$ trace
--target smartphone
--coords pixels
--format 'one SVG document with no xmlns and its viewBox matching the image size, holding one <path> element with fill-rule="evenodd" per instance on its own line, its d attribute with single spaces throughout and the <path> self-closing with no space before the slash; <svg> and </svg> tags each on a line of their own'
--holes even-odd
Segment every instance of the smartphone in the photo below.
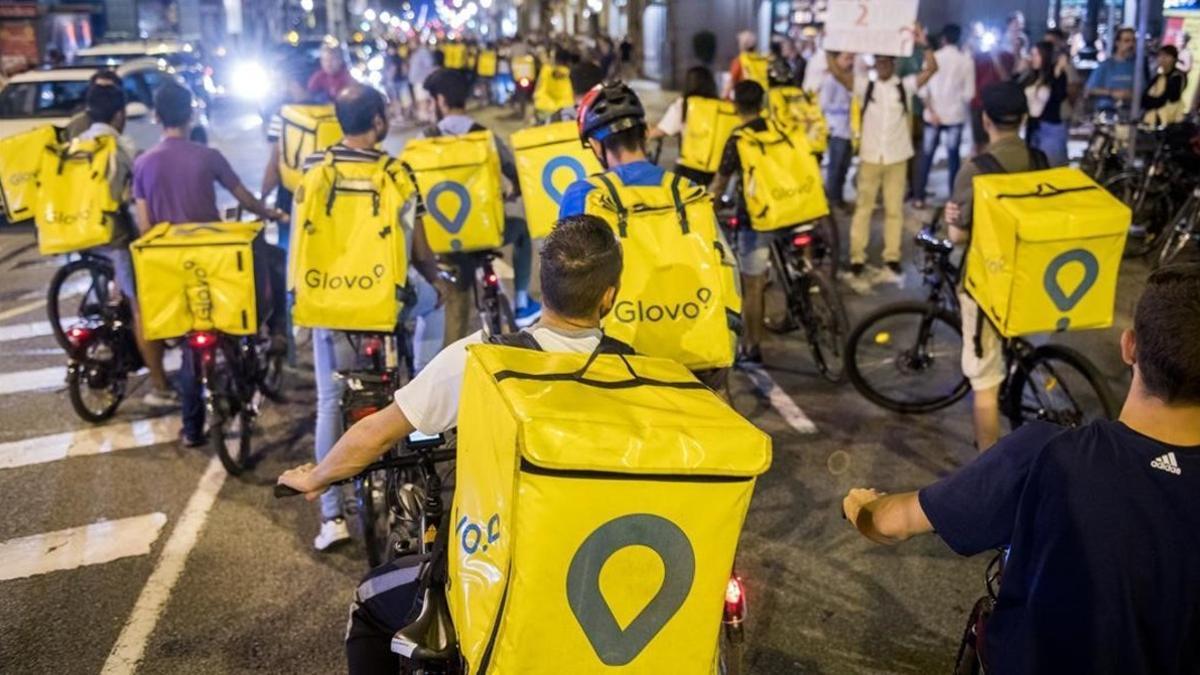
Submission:
<svg viewBox="0 0 1200 675">
<path fill-rule="evenodd" d="M 415 431 L 407 437 L 407 447 L 415 449 L 434 447 L 440 446 L 445 442 L 445 438 L 444 434 L 439 434 L 431 435 L 422 433 L 419 431 Z"/>
</svg>

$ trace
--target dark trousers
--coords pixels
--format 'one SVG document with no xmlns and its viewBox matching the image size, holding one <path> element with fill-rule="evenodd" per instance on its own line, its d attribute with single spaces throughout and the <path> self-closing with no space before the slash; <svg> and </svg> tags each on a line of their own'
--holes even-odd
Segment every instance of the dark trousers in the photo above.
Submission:
<svg viewBox="0 0 1200 675">
<path fill-rule="evenodd" d="M 420 610 L 419 587 L 426 556 L 408 556 L 377 567 L 369 572 L 356 590 L 346 634 L 346 651 L 349 674 L 354 675 L 395 675 L 399 670 L 399 658 L 390 648 L 393 634 L 416 619 Z"/>
<path fill-rule="evenodd" d="M 827 198 L 831 205 L 844 204 L 844 190 L 847 177 L 853 158 L 853 148 L 851 139 L 830 136 L 828 143 L 828 163 L 826 169 L 826 188 Z"/>
</svg>

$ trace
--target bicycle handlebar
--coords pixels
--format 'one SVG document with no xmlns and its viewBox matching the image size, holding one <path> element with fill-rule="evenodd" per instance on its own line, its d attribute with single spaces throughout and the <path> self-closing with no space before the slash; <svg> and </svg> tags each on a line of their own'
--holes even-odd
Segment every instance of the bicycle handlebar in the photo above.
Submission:
<svg viewBox="0 0 1200 675">
<path fill-rule="evenodd" d="M 375 462 L 369 465 L 361 472 L 348 478 L 333 482 L 330 486 L 347 484 L 375 471 L 415 467 L 425 461 L 435 464 L 447 462 L 456 458 L 456 446 L 434 450 L 430 449 L 424 449 L 398 457 L 392 457 Z M 283 484 L 275 483 L 273 490 L 274 498 L 284 498 L 300 495 L 301 492 Z"/>
</svg>

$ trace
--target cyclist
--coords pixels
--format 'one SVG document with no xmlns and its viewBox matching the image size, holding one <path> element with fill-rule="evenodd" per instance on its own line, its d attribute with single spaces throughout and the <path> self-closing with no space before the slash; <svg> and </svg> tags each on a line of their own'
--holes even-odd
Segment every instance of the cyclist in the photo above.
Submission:
<svg viewBox="0 0 1200 675">
<path fill-rule="evenodd" d="M 425 85 L 434 101 L 438 123 L 426 132 L 427 136 L 460 135 L 487 129 L 466 114 L 465 108 L 471 90 L 468 80 L 462 72 L 443 68 L 430 76 Z M 515 321 L 519 327 L 532 325 L 540 315 L 541 305 L 529 296 L 532 265 L 533 246 L 526 221 L 520 217 L 506 216 L 503 242 L 513 246 L 513 253 Z M 500 158 L 502 174 L 508 179 L 514 191 L 520 192 L 514 156 L 506 144 L 496 136 L 496 145 Z M 448 260 L 457 267 L 460 290 L 474 278 L 474 270 L 468 259 L 458 256 L 447 256 Z"/>
<path fill-rule="evenodd" d="M 602 338 L 601 319 L 613 308 L 622 267 L 621 249 L 609 226 L 597 217 L 583 215 L 560 219 L 542 247 L 540 277 L 546 305 L 540 321 L 526 331 L 547 352 L 592 353 L 599 347 Z M 481 330 L 448 346 L 415 379 L 395 393 L 396 404 L 364 419 L 346 432 L 319 465 L 306 464 L 281 474 L 279 482 L 305 493 L 309 500 L 317 499 L 331 483 L 354 476 L 415 430 L 425 434 L 439 434 L 455 427 L 466 362 L 466 345 L 485 342 Z M 393 633 L 407 624 L 415 603 L 420 559 L 402 558 L 373 570 L 357 590 L 347 634 L 347 651 L 350 673 L 398 672 L 397 657 L 388 648 Z"/>
<path fill-rule="evenodd" d="M 570 66 L 569 75 L 574 96 L 574 104 L 563 108 L 550 115 L 546 122 L 577 121 L 578 107 L 584 96 L 592 89 L 604 81 L 604 73 L 600 66 L 590 60 L 582 60 Z"/>
<path fill-rule="evenodd" d="M 1093 105 L 1096 110 L 1114 111 L 1128 107 L 1133 96 L 1133 83 L 1136 66 L 1136 56 L 1135 52 L 1137 41 L 1135 29 L 1128 27 L 1121 27 L 1116 32 L 1112 56 L 1101 63 L 1090 75 L 1086 84 L 1086 95 L 1094 101 Z"/>
<path fill-rule="evenodd" d="M 738 211 L 738 223 L 745 225 L 737 230 L 737 254 L 743 289 L 743 331 L 739 361 L 757 364 L 762 364 L 761 345 L 764 329 L 764 305 L 767 274 L 770 263 L 770 246 L 775 233 L 757 231 L 749 227 L 750 217 L 746 209 L 741 180 L 736 183 L 735 201 Z M 733 101 L 741 123 L 725 144 L 719 168 L 709 190 L 715 195 L 724 195 L 731 179 L 741 176 L 742 167 L 738 147 L 738 130 L 760 132 L 768 130 L 767 120 L 761 115 L 766 92 L 760 84 L 751 80 L 743 80 L 733 87 Z"/>
<path fill-rule="evenodd" d="M 89 115 L 85 105 L 85 109 L 72 116 L 65 127 L 65 137 L 69 140 L 77 137 L 90 128 L 93 122 Z M 123 90 L 123 80 L 115 71 L 108 69 L 103 69 L 95 72 L 89 79 L 88 92 L 94 86 L 114 86 Z"/>
<path fill-rule="evenodd" d="M 78 137 L 86 140 L 108 135 L 117 140 L 115 167 L 108 178 L 112 193 L 122 207 L 116 218 L 112 240 L 102 251 L 113 265 L 114 279 L 121 294 L 128 300 L 134 324 L 135 339 L 149 373 L 151 389 L 143 398 L 144 403 L 151 406 L 177 406 L 180 399 L 167 380 L 163 364 L 163 351 L 160 345 L 146 341 L 141 330 L 141 316 L 136 299 L 136 288 L 132 259 L 129 246 L 137 234 L 128 206 L 131 201 L 130 186 L 136 149 L 131 139 L 124 135 L 126 98 L 123 90 L 115 80 L 102 78 L 94 81 L 88 88 L 86 95 L 86 114 L 91 123 Z"/>
<path fill-rule="evenodd" d="M 388 136 L 389 128 L 386 99 L 376 89 L 356 84 L 342 90 L 335 99 L 335 111 L 344 134 L 343 139 L 329 149 L 335 165 L 343 163 L 376 163 L 385 153 L 375 148 Z M 315 451 L 317 461 L 323 459 L 342 433 L 340 407 L 343 384 L 335 377 L 336 373 L 351 366 L 355 355 L 343 332 L 317 328 L 312 331 L 313 357 L 317 393 Z M 412 239 L 412 253 L 408 257 L 419 274 L 409 274 L 409 281 L 415 300 L 405 310 L 417 318 L 417 329 L 414 335 L 414 371 L 418 372 L 432 355 L 428 352 L 431 344 L 442 347 L 443 299 L 450 291 L 449 284 L 440 274 L 434 258 L 424 241 L 423 228 L 416 227 Z M 337 490 L 328 490 L 321 498 L 322 525 L 313 546 L 322 551 L 350 537 L 343 515 L 340 494 Z M 303 167 L 306 172 L 325 160 L 325 151 L 307 157 Z M 393 180 L 405 180 L 399 161 L 392 164 Z M 395 228 L 404 230 L 400 213 L 395 213 Z"/>
<path fill-rule="evenodd" d="M 283 132 L 283 120 L 278 110 L 270 116 L 266 134 L 267 141 L 271 149 L 263 176 L 260 193 L 264 199 L 273 191 L 275 192 L 274 206 L 285 213 L 291 213 L 293 194 L 282 183 L 279 165 L 281 156 L 279 145 Z M 287 69 L 287 81 L 284 105 L 304 103 L 308 101 L 310 96 L 306 88 L 307 75 L 305 69 L 293 65 Z M 290 237 L 290 226 L 286 223 L 278 223 L 278 245 L 282 250 L 287 250 Z"/>
<path fill-rule="evenodd" d="M 133 174 L 133 194 L 135 199 L 138 229 L 143 234 L 156 224 L 164 222 L 179 224 L 220 221 L 214 184 L 219 183 L 234 196 L 241 206 L 263 219 L 288 220 L 288 215 L 276 209 L 269 208 L 244 186 L 224 156 L 216 150 L 188 140 L 189 129 L 192 122 L 192 94 L 187 88 L 173 82 L 166 82 L 154 94 L 156 116 L 164 129 L 160 142 L 135 160 Z M 255 243 L 254 256 L 265 264 L 255 266 L 256 284 L 264 298 L 269 296 L 271 305 L 268 326 L 272 336 L 272 349 L 281 353 L 286 350 L 286 299 L 284 295 L 284 262 L 282 252 L 264 243 L 260 237 Z M 179 378 L 183 423 L 180 437 L 184 447 L 198 447 L 204 443 L 203 433 L 205 412 L 191 349 L 184 349 Z M 268 302 L 259 302 L 259 307 L 266 309 Z"/>
<path fill-rule="evenodd" d="M 851 489 L 843 502 L 845 516 L 869 540 L 891 544 L 934 530 L 957 554 L 969 556 L 999 547 L 1009 547 L 994 611 L 981 634 L 985 670 L 996 675 L 1057 673 L 1132 674 L 1194 674 L 1200 661 L 1200 523 L 1200 342 L 1200 264 L 1168 266 L 1151 275 L 1135 310 L 1133 327 L 1121 336 L 1121 354 L 1134 376 L 1119 421 L 1100 420 L 1070 431 L 1044 423 L 1026 424 L 962 469 L 917 492 L 889 495 L 868 489 Z"/>
<path fill-rule="evenodd" d="M 666 137 L 680 137 L 682 142 L 686 127 L 687 109 L 686 101 L 692 97 L 718 99 L 717 86 L 711 70 L 703 66 L 695 66 L 686 71 L 682 95 L 669 105 L 663 116 L 655 126 L 648 131 L 647 139 L 652 141 Z M 706 185 L 712 182 L 713 174 L 676 163 L 674 172 L 699 184 Z"/>
<path fill-rule="evenodd" d="M 981 92 L 983 111 L 982 122 L 990 140 L 984 152 L 966 164 L 956 178 L 951 198 L 945 206 L 944 215 L 951 241 L 961 245 L 968 240 L 972 214 L 973 177 L 986 172 L 1018 172 L 1033 169 L 1038 161 L 1044 167 L 1045 157 L 1038 151 L 1030 149 L 1020 137 L 1020 130 L 1028 112 L 1026 96 L 1018 83 L 1008 82 L 990 85 Z M 1002 339 L 971 297 L 959 288 L 963 337 L 962 368 L 971 385 L 974 394 L 973 413 L 977 449 L 982 452 L 996 443 L 1000 435 L 999 389 L 1006 376 Z"/>
</svg>

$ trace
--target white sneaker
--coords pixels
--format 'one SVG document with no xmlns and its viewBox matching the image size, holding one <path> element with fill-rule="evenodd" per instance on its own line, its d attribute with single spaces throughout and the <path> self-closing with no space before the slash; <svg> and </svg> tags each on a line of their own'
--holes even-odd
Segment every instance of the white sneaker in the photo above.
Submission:
<svg viewBox="0 0 1200 675">
<path fill-rule="evenodd" d="M 873 284 L 871 279 L 869 273 L 865 272 L 857 275 L 851 274 L 847 274 L 843 279 L 844 283 L 855 293 L 859 295 L 871 295 L 873 291 Z"/>
<path fill-rule="evenodd" d="M 180 405 L 180 398 L 178 393 L 173 389 L 167 388 L 165 389 L 153 389 L 144 395 L 142 400 L 145 405 L 152 407 L 172 407 Z"/>
<path fill-rule="evenodd" d="M 887 266 L 882 266 L 873 270 L 872 276 L 875 283 L 880 284 L 888 283 L 903 287 L 904 278 L 902 273 L 898 273 Z"/>
<path fill-rule="evenodd" d="M 314 539 L 313 544 L 315 549 L 319 551 L 324 551 L 336 544 L 347 540 L 351 537 L 344 518 L 339 517 L 324 521 L 323 520 L 319 533 Z"/>
</svg>

